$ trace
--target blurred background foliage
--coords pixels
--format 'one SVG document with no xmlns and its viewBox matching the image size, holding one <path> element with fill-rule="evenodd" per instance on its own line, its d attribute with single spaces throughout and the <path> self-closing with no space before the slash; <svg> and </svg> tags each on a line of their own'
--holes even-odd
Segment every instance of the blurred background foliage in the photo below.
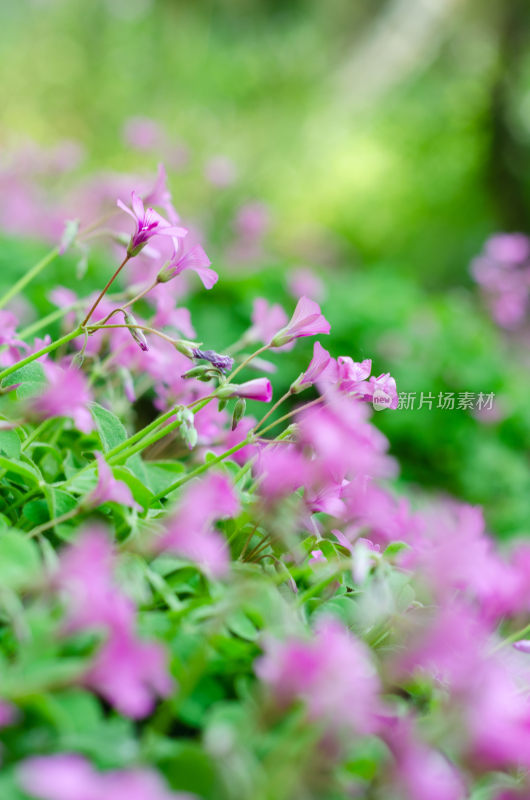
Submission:
<svg viewBox="0 0 530 800">
<path fill-rule="evenodd" d="M 124 143 L 124 124 L 136 116 L 157 121 L 172 147 L 173 163 L 166 163 L 177 209 L 205 232 L 205 246 L 222 278 L 213 293 L 197 292 L 190 301 L 195 327 L 206 344 L 219 350 L 236 339 L 248 323 L 253 298 L 259 294 L 292 308 L 286 278 L 295 267 L 308 266 L 325 282 L 323 309 L 332 323 L 331 353 L 374 358 L 375 373 L 390 371 L 406 392 L 496 392 L 499 417 L 481 421 L 468 411 L 426 409 L 375 414 L 402 464 L 402 479 L 428 491 L 438 489 L 484 505 L 490 526 L 500 536 L 526 533 L 530 516 L 530 388 L 528 340 L 503 334 L 492 323 L 469 276 L 468 265 L 487 237 L 498 231 L 528 231 L 530 203 L 530 5 L 524 0 L 326 0 L 21 0 L 0 0 L 0 143 L 5 157 L 27 138 L 51 148 L 60 140 L 76 140 L 86 153 L 78 174 L 89 176 L 95 171 L 150 172 L 163 155 L 154 148 L 141 151 Z M 239 208 L 250 201 L 265 205 L 271 222 L 258 253 L 234 263 L 230 251 Z M 0 277 L 5 284 L 27 267 L 40 247 L 8 237 L 0 250 Z M 46 294 L 53 282 L 71 283 L 71 262 L 61 261 L 29 293 L 40 312 L 51 310 Z M 213 187 L 203 176 L 212 156 L 230 160 L 237 178 L 228 188 Z M 284 383 L 307 364 L 310 345 L 276 359 Z M 92 289 L 109 266 L 94 253 L 83 286 Z M 69 176 L 58 175 L 50 180 L 59 195 Z"/>
</svg>

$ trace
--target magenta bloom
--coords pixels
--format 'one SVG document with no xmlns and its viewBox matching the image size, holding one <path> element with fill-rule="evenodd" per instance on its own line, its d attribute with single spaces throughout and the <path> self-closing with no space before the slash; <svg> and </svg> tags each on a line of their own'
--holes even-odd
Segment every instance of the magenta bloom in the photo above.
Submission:
<svg viewBox="0 0 530 800">
<path fill-rule="evenodd" d="M 132 202 L 132 210 L 127 207 L 121 200 L 117 200 L 117 205 L 134 219 L 136 223 L 136 228 L 131 237 L 127 252 L 130 257 L 137 255 L 153 237 L 158 235 L 169 236 L 175 238 L 183 238 L 187 233 L 187 229 L 173 225 L 165 219 L 152 208 L 145 209 L 143 202 L 139 196 L 133 191 L 131 194 Z"/>
<path fill-rule="evenodd" d="M 83 432 L 88 433 L 93 430 L 94 424 L 88 406 L 93 399 L 84 373 L 72 366 L 65 368 L 54 362 L 46 360 L 42 362 L 48 383 L 47 388 L 39 395 L 30 399 L 30 407 L 37 416 L 44 418 L 59 416 L 69 417 L 73 418 L 75 425 Z"/>
<path fill-rule="evenodd" d="M 229 481 L 224 475 L 212 473 L 204 478 L 193 482 L 184 492 L 176 512 L 166 523 L 166 531 L 157 545 L 159 550 L 168 550 L 196 562 L 201 567 L 215 577 L 223 576 L 228 570 L 229 560 L 226 544 L 222 536 L 213 527 L 215 521 L 226 516 L 233 516 L 239 510 L 239 502 Z"/>
<path fill-rule="evenodd" d="M 299 393 L 314 384 L 317 380 L 325 371 L 331 363 L 331 355 L 321 346 L 319 342 L 315 342 L 312 359 L 307 369 L 294 383 L 291 390 L 295 393 Z"/>
<path fill-rule="evenodd" d="M 122 481 L 116 480 L 109 465 L 101 453 L 95 453 L 98 467 L 98 481 L 96 486 L 86 499 L 86 503 L 96 508 L 100 505 L 107 502 L 114 502 L 140 510 L 142 508 L 134 499 L 128 486 Z"/>
<path fill-rule="evenodd" d="M 270 305 L 266 299 L 262 298 L 256 298 L 253 304 L 253 308 L 251 317 L 253 325 L 249 332 L 249 337 L 253 341 L 260 341 L 267 345 L 279 330 L 285 326 L 288 321 L 287 315 L 282 306 L 276 303 Z"/>
<path fill-rule="evenodd" d="M 20 350 L 28 350 L 28 345 L 16 337 L 16 329 L 18 322 L 17 318 L 12 312 L 5 310 L 0 310 L 0 345 L 7 348 L 0 353 L 0 366 L 11 366 L 20 360 Z"/>
<path fill-rule="evenodd" d="M 229 396 L 236 397 L 240 397 L 263 402 L 269 402 L 272 398 L 272 386 L 270 380 L 266 378 L 257 378 L 245 382 L 239 385 L 229 385 L 223 388 L 231 391 Z"/>
<path fill-rule="evenodd" d="M 166 282 L 179 275 L 186 270 L 191 270 L 196 272 L 206 289 L 210 289 L 214 286 L 218 279 L 218 274 L 212 269 L 210 269 L 211 262 L 201 245 L 197 245 L 186 253 L 179 255 L 176 251 L 170 260 L 163 268 L 159 274 L 158 279 L 161 282 Z"/>
<path fill-rule="evenodd" d="M 376 716 L 380 710 L 379 689 L 379 680 L 371 661 L 368 649 L 336 620 L 327 619 L 320 621 L 312 639 L 292 638 L 285 641 L 269 640 L 265 646 L 265 653 L 256 663 L 255 670 L 258 676 L 271 690 L 279 706 L 286 707 L 297 701 L 303 701 L 311 718 L 326 723 L 330 734 L 341 729 L 354 733 L 368 734 L 374 732 L 377 726 Z"/>
<path fill-rule="evenodd" d="M 100 529 L 84 530 L 78 540 L 61 554 L 59 569 L 55 579 L 56 586 L 67 595 L 66 632 L 95 630 L 103 633 L 103 640 L 83 679 L 86 685 L 98 692 L 123 714 L 135 718 L 143 717 L 151 712 L 157 695 L 166 696 L 173 689 L 173 682 L 167 671 L 165 651 L 157 643 L 139 639 L 136 634 L 136 614 L 134 604 L 121 591 L 114 581 L 114 553 L 110 541 Z"/>
<path fill-rule="evenodd" d="M 281 330 L 276 333 L 271 342 L 272 346 L 281 346 L 298 338 L 320 334 L 329 334 L 330 330 L 330 324 L 324 317 L 321 312 L 320 306 L 315 302 L 304 296 L 303 295 L 298 302 L 292 317 L 286 326 Z"/>
<path fill-rule="evenodd" d="M 174 793 L 167 789 L 158 773 L 150 769 L 138 768 L 105 772 L 99 772 L 82 756 L 70 752 L 52 755 L 31 757 L 23 762 L 18 771 L 19 780 L 24 791 L 42 800 L 167 800 L 193 800 L 190 794 Z"/>
</svg>

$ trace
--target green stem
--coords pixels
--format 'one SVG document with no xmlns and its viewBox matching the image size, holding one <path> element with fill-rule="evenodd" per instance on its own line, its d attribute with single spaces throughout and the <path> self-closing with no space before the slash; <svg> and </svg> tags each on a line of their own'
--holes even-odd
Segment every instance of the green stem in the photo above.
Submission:
<svg viewBox="0 0 530 800">
<path fill-rule="evenodd" d="M 256 357 L 262 353 L 269 349 L 270 345 L 266 344 L 251 354 L 240 364 L 233 371 L 227 378 L 227 382 L 230 383 L 236 375 Z"/>
<path fill-rule="evenodd" d="M 46 419 L 41 423 L 40 423 L 24 441 L 21 446 L 22 450 L 26 449 L 41 433 L 55 421 L 54 419 Z"/>
<path fill-rule="evenodd" d="M 260 431 L 260 436 L 261 436 L 268 431 L 280 423 L 307 409 L 324 401 L 325 397 L 320 397 L 302 406 L 297 408 L 277 419 Z"/>
<path fill-rule="evenodd" d="M 113 457 L 135 444 L 161 425 L 177 412 L 178 414 L 179 407 L 174 407 L 157 418 L 150 423 L 135 434 L 113 448 L 107 452 L 106 457 L 108 459 Z"/>
<path fill-rule="evenodd" d="M 290 388 L 279 400 L 277 400 L 264 416 L 256 425 L 253 430 L 254 433 L 258 431 L 258 430 L 263 424 L 274 412 L 282 403 L 290 397 L 292 393 Z"/>
<path fill-rule="evenodd" d="M 59 253 L 59 249 L 57 247 L 52 250 L 22 276 L 0 299 L 0 308 L 2 308 L 15 296 L 31 282 Z"/>
<path fill-rule="evenodd" d="M 109 459 L 109 455 L 107 452 L 107 461 L 112 464 L 118 464 L 123 463 L 134 455 L 150 446 L 176 429 L 182 424 L 182 420 L 178 419 L 159 430 L 157 430 L 150 436 L 146 438 L 142 438 L 136 445 L 128 448 Z"/>
<path fill-rule="evenodd" d="M 491 652 L 494 653 L 508 645 L 513 643 L 522 639 L 530 633 L 530 623 L 528 625 L 507 637 L 494 648 Z"/>
<path fill-rule="evenodd" d="M 171 484 L 165 489 L 153 498 L 155 501 L 161 499 L 178 488 L 182 485 L 196 477 L 222 461 L 245 446 L 248 445 L 250 440 L 247 438 L 215 458 L 204 463 L 191 472 Z"/>
<path fill-rule="evenodd" d="M 53 342 L 49 345 L 23 359 L 0 372 L 0 381 L 14 372 L 46 354 L 55 350 L 78 336 L 82 331 L 82 327 L 79 326 L 68 334 Z"/>
<path fill-rule="evenodd" d="M 32 538 L 47 530 L 72 518 L 81 512 L 81 507 L 77 507 L 65 513 L 38 526 L 28 533 L 28 538 Z"/>
</svg>

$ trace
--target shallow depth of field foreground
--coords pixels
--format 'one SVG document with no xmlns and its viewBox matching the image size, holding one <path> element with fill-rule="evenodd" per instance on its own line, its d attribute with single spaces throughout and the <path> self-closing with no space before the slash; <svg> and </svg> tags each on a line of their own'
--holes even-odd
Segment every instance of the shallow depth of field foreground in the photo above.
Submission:
<svg viewBox="0 0 530 800">
<path fill-rule="evenodd" d="M 3 113 L 0 138 L 0 800 L 530 800 L 530 104 L 529 9 L 525 3 L 391 0 L 379 3 L 300 0 L 93 0 L 1 1 L 0 74 Z"/>
</svg>

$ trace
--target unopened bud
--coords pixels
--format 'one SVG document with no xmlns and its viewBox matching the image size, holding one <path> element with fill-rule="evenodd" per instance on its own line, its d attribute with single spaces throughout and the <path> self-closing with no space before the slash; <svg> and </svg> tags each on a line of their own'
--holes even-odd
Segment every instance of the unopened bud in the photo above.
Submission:
<svg viewBox="0 0 530 800">
<path fill-rule="evenodd" d="M 198 440 L 198 434 L 194 424 L 194 415 L 190 409 L 183 408 L 180 413 L 182 423 L 180 427 L 180 431 L 183 438 L 189 449 L 193 449 L 196 445 Z"/>
<path fill-rule="evenodd" d="M 210 365 L 201 365 L 192 368 L 188 370 L 180 376 L 185 379 L 193 378 L 200 380 L 209 381 L 212 377 L 220 375 L 217 370 L 213 370 Z"/>
<path fill-rule="evenodd" d="M 239 398 L 236 403 L 233 412 L 231 430 L 234 431 L 245 414 L 246 408 L 246 400 L 243 398 Z"/>
<path fill-rule="evenodd" d="M 201 343 L 181 339 L 179 340 L 175 340 L 174 345 L 177 350 L 184 355 L 191 359 L 194 358 L 194 352 L 199 346 L 200 348 Z"/>
<path fill-rule="evenodd" d="M 130 334 L 134 340 L 144 352 L 149 350 L 148 344 L 145 336 L 139 327 L 129 327 Z M 125 324 L 132 326 L 137 326 L 137 323 L 133 315 L 129 313 L 124 311 L 123 313 Z"/>
</svg>

